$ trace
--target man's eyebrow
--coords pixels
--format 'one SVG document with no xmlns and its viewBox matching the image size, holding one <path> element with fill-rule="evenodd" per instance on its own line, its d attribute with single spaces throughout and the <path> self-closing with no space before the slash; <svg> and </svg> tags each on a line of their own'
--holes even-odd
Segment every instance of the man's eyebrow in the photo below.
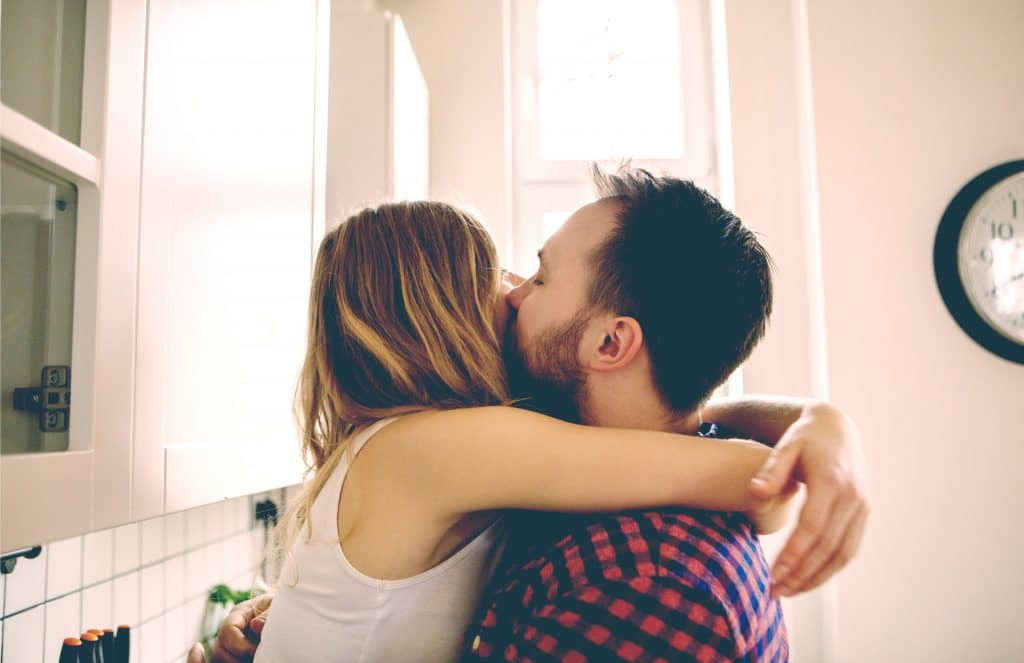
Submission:
<svg viewBox="0 0 1024 663">
<path fill-rule="evenodd" d="M 543 248 L 537 251 L 537 256 L 540 263 L 543 264 L 544 262 L 544 258 L 543 253 L 544 255 L 544 250 Z"/>
</svg>

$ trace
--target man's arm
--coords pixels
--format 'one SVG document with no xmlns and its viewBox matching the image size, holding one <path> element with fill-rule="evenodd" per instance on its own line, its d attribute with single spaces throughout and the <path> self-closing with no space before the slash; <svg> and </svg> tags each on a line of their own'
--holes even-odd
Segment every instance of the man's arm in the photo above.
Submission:
<svg viewBox="0 0 1024 663">
<path fill-rule="evenodd" d="M 470 656 L 499 658 L 503 660 L 570 661 L 654 660 L 724 662 L 743 658 L 722 607 L 708 592 L 685 585 L 674 579 L 661 577 L 639 577 L 578 587 L 541 604 L 518 622 L 506 642 L 485 642 L 475 644 Z"/>
<path fill-rule="evenodd" d="M 744 436 L 772 447 L 783 437 L 789 427 L 808 412 L 815 402 L 809 399 L 769 395 L 745 395 L 747 396 L 719 398 L 710 400 L 701 411 L 701 420 L 711 422 L 739 432 Z"/>
</svg>

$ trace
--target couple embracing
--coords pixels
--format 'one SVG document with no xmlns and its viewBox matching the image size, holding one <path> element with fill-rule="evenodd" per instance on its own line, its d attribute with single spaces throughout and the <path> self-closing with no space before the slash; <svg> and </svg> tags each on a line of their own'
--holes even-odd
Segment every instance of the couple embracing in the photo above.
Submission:
<svg viewBox="0 0 1024 663">
<path fill-rule="evenodd" d="M 299 391 L 303 450 L 310 474 L 277 528 L 283 563 L 274 594 L 238 605 L 222 626 L 213 654 L 214 661 L 566 661 L 786 661 L 789 652 L 779 598 L 809 590 L 831 577 L 857 550 L 867 518 L 855 426 L 831 404 L 780 398 L 709 399 L 763 336 L 772 306 L 770 259 L 749 228 L 694 183 L 625 167 L 612 175 L 594 169 L 600 198 L 576 211 L 541 249 L 538 273 L 525 280 L 500 270 L 493 241 L 477 218 L 436 201 L 388 204 L 358 213 L 324 236 L 317 256 L 310 299 L 308 348 Z M 797 527 L 771 570 L 756 537 L 784 526 L 800 482 L 808 489 Z"/>
</svg>

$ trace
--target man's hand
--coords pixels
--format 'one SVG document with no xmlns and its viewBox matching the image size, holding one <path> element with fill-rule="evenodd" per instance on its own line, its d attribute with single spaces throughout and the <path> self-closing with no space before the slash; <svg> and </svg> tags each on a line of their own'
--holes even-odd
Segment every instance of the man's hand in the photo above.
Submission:
<svg viewBox="0 0 1024 663">
<path fill-rule="evenodd" d="M 240 603 L 233 607 L 222 623 L 212 650 L 212 663 L 245 663 L 253 659 L 273 597 L 268 593 Z M 189 663 L 194 663 L 190 658 Z"/>
<path fill-rule="evenodd" d="M 789 596 L 813 589 L 826 581 L 855 555 L 862 539 L 869 509 L 864 493 L 866 483 L 859 435 L 853 423 L 835 407 L 822 402 L 806 407 L 803 414 L 780 438 L 771 455 L 751 484 L 751 492 L 755 500 L 770 504 L 786 493 L 793 480 L 803 481 L 807 488 L 807 497 L 796 528 L 774 564 L 772 595 Z"/>
</svg>

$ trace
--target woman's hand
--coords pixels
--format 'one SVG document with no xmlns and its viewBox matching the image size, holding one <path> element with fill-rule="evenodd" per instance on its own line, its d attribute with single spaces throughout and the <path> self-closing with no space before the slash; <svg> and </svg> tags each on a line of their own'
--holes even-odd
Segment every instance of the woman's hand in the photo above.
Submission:
<svg viewBox="0 0 1024 663">
<path fill-rule="evenodd" d="M 233 607 L 222 623 L 212 650 L 212 663 L 244 663 L 253 659 L 273 596 L 268 593 L 240 603 Z"/>
<path fill-rule="evenodd" d="M 859 434 L 853 422 L 834 406 L 826 403 L 816 403 L 806 407 L 802 416 L 780 439 L 768 460 L 751 483 L 751 493 L 759 507 L 773 504 L 784 495 L 792 482 L 797 479 L 807 485 L 807 497 L 796 527 L 772 568 L 773 595 L 789 596 L 813 589 L 826 581 L 855 555 L 860 545 L 870 509 L 865 495 L 866 480 Z"/>
<path fill-rule="evenodd" d="M 757 499 L 754 506 L 748 509 L 744 513 L 753 524 L 757 533 L 763 535 L 775 533 L 781 529 L 790 521 L 797 494 L 800 489 L 800 482 L 790 479 L 781 493 L 764 499 Z"/>
</svg>

